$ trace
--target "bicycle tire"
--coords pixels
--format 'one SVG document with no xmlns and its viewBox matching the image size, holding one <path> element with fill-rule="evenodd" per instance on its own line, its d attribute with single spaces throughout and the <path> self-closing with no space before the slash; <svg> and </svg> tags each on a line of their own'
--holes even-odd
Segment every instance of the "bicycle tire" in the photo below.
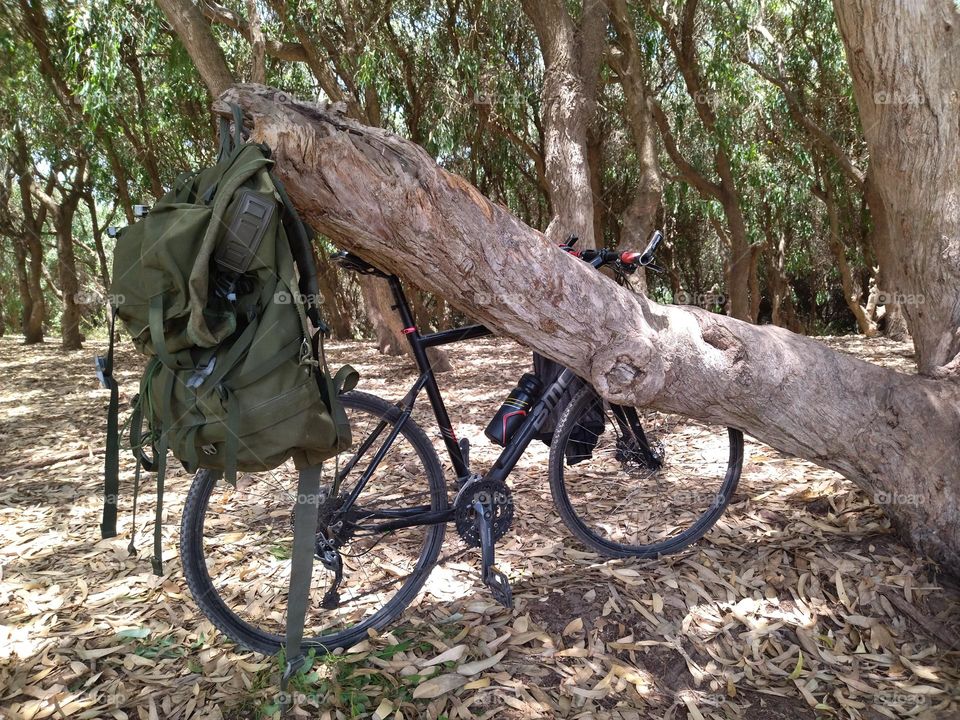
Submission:
<svg viewBox="0 0 960 720">
<path fill-rule="evenodd" d="M 269 655 L 276 654 L 283 644 L 285 636 L 256 627 L 233 612 L 221 596 L 209 575 L 203 546 L 204 522 L 210 498 L 218 478 L 218 473 L 202 470 L 195 476 L 186 500 L 180 532 L 180 552 L 187 584 L 195 601 L 205 616 L 222 632 L 243 647 Z M 445 531 L 443 523 L 427 528 L 427 541 L 414 570 L 399 589 L 380 610 L 349 629 L 328 635 L 312 636 L 308 626 L 305 631 L 304 646 L 329 652 L 337 648 L 349 647 L 367 637 L 369 630 L 382 630 L 396 619 L 415 598 L 425 583 L 440 553 Z M 430 493 L 432 510 L 445 510 L 449 504 L 441 466 L 434 448 L 423 430 L 409 417 L 401 431 L 401 436 L 409 441 L 423 465 Z M 353 391 L 340 396 L 346 411 L 356 410 L 395 421 L 401 412 L 397 407 L 378 397 L 363 392 Z M 354 438 L 355 449 L 362 439 Z"/>
<path fill-rule="evenodd" d="M 634 544 L 617 542 L 599 535 L 573 506 L 565 480 L 564 465 L 567 441 L 582 417 L 599 397 L 591 387 L 585 386 L 576 394 L 562 414 L 557 424 L 550 450 L 549 473 L 551 492 L 555 506 L 564 523 L 573 535 L 587 546 L 602 555 L 614 558 L 654 558 L 678 552 L 702 538 L 724 513 L 739 482 L 744 456 L 742 431 L 727 427 L 729 450 L 726 471 L 721 485 L 708 510 L 679 534 L 659 542 Z"/>
</svg>

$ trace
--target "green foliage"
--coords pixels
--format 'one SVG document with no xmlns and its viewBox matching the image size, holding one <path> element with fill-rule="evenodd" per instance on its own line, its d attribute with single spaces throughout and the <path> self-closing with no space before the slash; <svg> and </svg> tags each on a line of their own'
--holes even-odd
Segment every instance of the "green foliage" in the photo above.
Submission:
<svg viewBox="0 0 960 720">
<path fill-rule="evenodd" d="M 665 110 L 680 152 L 705 178 L 717 182 L 717 152 L 728 154 L 750 243 L 761 248 L 757 272 L 767 304 L 780 241 L 787 238 L 783 268 L 806 325 L 848 327 L 851 319 L 842 306 L 816 301 L 837 284 L 824 205 L 812 192 L 827 182 L 843 211 L 840 233 L 856 278 L 870 276 L 869 220 L 860 191 L 796 120 L 783 93 L 749 64 L 783 78 L 802 104 L 802 113 L 826 131 L 853 162 L 865 167 L 865 151 L 842 45 L 828 0 L 700 1 L 691 35 L 702 86 L 692 95 L 684 81 L 670 37 L 641 2 L 634 7 L 634 23 L 646 81 Z M 103 230 L 129 213 L 123 203 L 149 202 L 184 169 L 210 162 L 214 141 L 209 97 L 187 53 L 156 6 L 115 0 L 30 1 L 46 19 L 46 37 L 39 39 L 27 29 L 21 8 L 9 2 L 0 7 L 0 180 L 6 177 L 7 189 L 0 188 L 0 303 L 9 332 L 19 324 L 23 237 L 27 226 L 18 178 L 27 173 L 59 199 L 68 190 L 66 178 L 82 157 L 87 161 L 83 197 L 73 221 L 78 276 L 86 297 L 105 294 L 99 244 L 109 265 L 111 242 Z M 306 37 L 330 78 L 314 75 L 315 66 L 267 55 L 266 81 L 301 97 L 323 97 L 332 88 L 358 118 L 379 123 L 418 142 L 445 167 L 464 176 L 531 225 L 544 228 L 551 217 L 542 174 L 543 132 L 540 103 L 544 67 L 536 37 L 518 2 L 485 0 L 400 0 L 387 4 L 358 0 L 273 0 L 256 3 L 266 39 L 275 46 L 299 47 Z M 651 294 L 666 301 L 682 291 L 699 295 L 725 286 L 724 214 L 719 204 L 686 184 L 664 152 L 660 162 L 668 175 L 660 221 L 668 236 L 670 275 L 651 278 Z M 620 218 L 634 196 L 639 167 L 626 118 L 624 94 L 611 68 L 603 66 L 596 121 L 600 152 L 598 211 L 605 243 L 620 243 Z M 212 28 L 237 79 L 249 79 L 253 55 L 248 38 L 233 28 L 214 21 Z M 57 278 L 57 259 L 49 217 L 43 226 L 43 264 Z M 675 26 L 682 19 L 682 0 L 648 5 Z M 88 335 L 103 326 L 102 302 L 84 308 L 83 326 Z M 57 330 L 60 301 L 46 282 L 47 332 Z M 704 100 L 716 118 L 716 127 L 705 127 L 694 101 Z M 226 0 L 222 6 L 236 18 L 246 18 L 246 0 Z M 61 81 L 60 88 L 41 65 L 44 49 Z M 28 147 L 27 162 L 18 157 L 17 132 Z"/>
</svg>

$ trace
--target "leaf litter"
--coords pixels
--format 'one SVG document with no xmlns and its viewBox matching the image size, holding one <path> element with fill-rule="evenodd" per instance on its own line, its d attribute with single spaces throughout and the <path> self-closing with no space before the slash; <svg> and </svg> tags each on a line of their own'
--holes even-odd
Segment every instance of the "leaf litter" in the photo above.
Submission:
<svg viewBox="0 0 960 720">
<path fill-rule="evenodd" d="M 477 551 L 465 551 L 452 531 L 447 535 L 445 560 L 397 625 L 331 658 L 317 658 L 302 682 L 292 716 L 326 718 L 727 718 L 960 718 L 960 591 L 892 535 L 889 522 L 855 486 L 833 473 L 750 441 L 741 485 L 727 513 L 703 541 L 684 553 L 658 560 L 604 561 L 567 535 L 553 510 L 546 475 L 547 448 L 535 443 L 511 478 L 517 512 L 513 529 L 498 545 L 498 562 L 510 575 L 517 605 L 510 613 L 493 602 L 479 580 Z M 169 473 L 164 511 L 165 576 L 153 577 L 147 557 L 155 496 L 146 482 L 138 512 L 139 559 L 126 553 L 132 523 L 122 499 L 118 539 L 99 540 L 106 393 L 97 388 L 88 358 L 102 345 L 91 341 L 83 352 L 64 353 L 50 345 L 28 347 L 0 337 L 0 516 L 0 718 L 31 720 L 43 718 L 244 718 L 268 715 L 276 706 L 277 662 L 236 647 L 205 620 L 188 595 L 176 551 L 177 525 L 190 478 L 182 471 Z M 476 468 L 487 468 L 497 454 L 481 433 L 511 384 L 528 366 L 528 353 L 508 340 L 482 340 L 459 345 L 449 352 L 456 370 L 439 378 L 458 433 L 470 439 Z M 331 343 L 331 362 L 349 358 L 363 373 L 362 389 L 396 399 L 414 377 L 407 359 L 378 356 L 366 343 Z M 872 361 L 909 372 L 911 347 L 882 339 L 832 338 L 827 343 Z M 127 347 L 117 361 L 124 402 L 136 391 L 139 361 Z M 133 464 L 123 457 L 124 500 L 129 503 Z M 415 412 L 439 447 L 425 402 Z"/>
</svg>

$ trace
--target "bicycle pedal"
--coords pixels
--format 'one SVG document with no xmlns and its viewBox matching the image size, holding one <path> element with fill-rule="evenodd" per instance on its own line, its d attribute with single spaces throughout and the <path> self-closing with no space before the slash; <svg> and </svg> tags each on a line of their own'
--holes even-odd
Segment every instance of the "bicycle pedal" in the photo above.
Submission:
<svg viewBox="0 0 960 720">
<path fill-rule="evenodd" d="M 513 606 L 512 591 L 507 576 L 494 566 L 490 566 L 487 570 L 487 575 L 484 581 L 488 588 L 489 588 L 494 599 L 504 607 L 511 610 Z"/>
</svg>

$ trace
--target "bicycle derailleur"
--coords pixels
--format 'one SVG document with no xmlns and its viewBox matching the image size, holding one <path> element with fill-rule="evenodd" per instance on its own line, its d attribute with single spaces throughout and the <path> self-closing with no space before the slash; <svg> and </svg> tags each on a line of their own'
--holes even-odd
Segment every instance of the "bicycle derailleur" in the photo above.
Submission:
<svg viewBox="0 0 960 720">
<path fill-rule="evenodd" d="M 339 607 L 340 599 L 339 587 L 343 580 L 343 564 L 339 549 L 349 536 L 343 519 L 336 517 L 345 498 L 337 496 L 331 496 L 326 488 L 321 488 L 319 495 L 317 529 L 315 544 L 315 559 L 334 576 L 320 603 L 322 609 L 333 610 Z M 290 522 L 292 529 L 294 521 L 294 511 L 291 510 Z"/>
<path fill-rule="evenodd" d="M 458 493 L 454 501 L 455 525 L 458 533 L 468 546 L 481 548 L 483 581 L 490 589 L 495 600 L 507 608 L 512 608 L 512 592 L 506 575 L 495 566 L 495 542 L 505 535 L 512 525 L 514 514 L 512 493 L 504 481 L 478 478 L 467 482 Z"/>
</svg>

